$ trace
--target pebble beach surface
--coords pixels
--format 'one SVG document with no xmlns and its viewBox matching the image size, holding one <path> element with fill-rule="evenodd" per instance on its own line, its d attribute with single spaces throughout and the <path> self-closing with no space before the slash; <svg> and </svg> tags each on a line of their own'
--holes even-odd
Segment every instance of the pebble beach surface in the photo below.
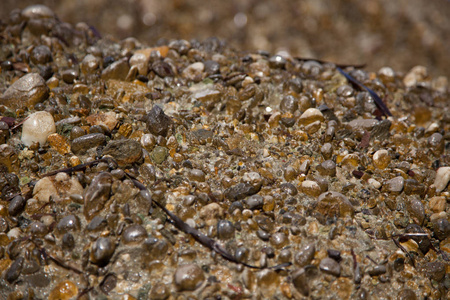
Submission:
<svg viewBox="0 0 450 300">
<path fill-rule="evenodd" d="M 61 21 L 48 6 L 36 5 L 13 11 L 0 29 L 0 299 L 446 299 L 450 298 L 450 156 L 450 102 L 448 78 L 430 76 L 425 66 L 417 66 L 402 74 L 387 66 L 371 73 L 355 66 L 337 66 L 330 62 L 311 61 L 262 51 L 248 52 L 234 49 L 215 37 L 200 41 L 173 40 L 150 46 L 130 37 L 120 41 L 101 37 L 85 23 L 71 24 Z M 389 110 L 382 109 L 372 93 L 382 99 Z"/>
</svg>

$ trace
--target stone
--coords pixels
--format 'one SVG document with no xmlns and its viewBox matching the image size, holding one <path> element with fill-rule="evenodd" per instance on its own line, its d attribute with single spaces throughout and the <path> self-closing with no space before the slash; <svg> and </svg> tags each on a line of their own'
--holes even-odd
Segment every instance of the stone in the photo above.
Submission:
<svg viewBox="0 0 450 300">
<path fill-rule="evenodd" d="M 92 148 L 100 146 L 106 144 L 106 137 L 104 134 L 100 133 L 90 133 L 74 139 L 71 144 L 71 149 L 74 154 L 82 154 L 86 152 L 88 150 Z"/>
<path fill-rule="evenodd" d="M 320 195 L 321 193 L 321 189 L 318 183 L 314 181 L 310 180 L 306 180 L 302 182 L 301 187 L 301 191 L 307 195 L 314 197 L 316 197 Z"/>
<path fill-rule="evenodd" d="M 338 262 L 328 257 L 322 259 L 319 266 L 320 270 L 321 270 L 325 273 L 333 275 L 339 277 L 341 272 L 341 268 Z"/>
<path fill-rule="evenodd" d="M 154 148 L 150 154 L 150 156 L 152 160 L 155 164 L 160 164 L 166 160 L 166 159 L 169 155 L 169 151 L 166 147 L 156 146 Z"/>
<path fill-rule="evenodd" d="M 224 214 L 224 211 L 222 207 L 217 203 L 211 203 L 201 208 L 199 213 L 200 217 L 204 220 L 207 225 L 216 225 L 219 219 L 223 218 Z"/>
<path fill-rule="evenodd" d="M 36 199 L 40 202 L 42 202 L 47 203 L 51 197 L 49 196 L 58 195 L 58 192 L 55 186 L 49 177 L 44 177 L 39 180 L 34 187 L 33 192 L 33 197 Z"/>
<path fill-rule="evenodd" d="M 436 192 L 439 193 L 443 191 L 447 186 L 450 180 L 450 167 L 442 167 L 437 170 L 437 171 L 435 180 L 433 185 L 436 189 Z"/>
<path fill-rule="evenodd" d="M 15 82 L 5 91 L 0 99 L 0 104 L 4 105 L 12 109 L 22 108 L 26 108 L 31 109 L 38 103 L 42 102 L 48 98 L 49 93 L 49 89 L 46 84 L 44 79 L 40 75 L 36 73 L 30 73 L 20 78 L 20 79 Z"/>
<path fill-rule="evenodd" d="M 203 270 L 199 266 L 195 264 L 187 264 L 185 265 L 178 266 L 175 272 L 174 277 L 174 283 L 178 291 L 192 291 L 197 289 L 203 282 L 205 278 Z"/>
<path fill-rule="evenodd" d="M 114 79 L 118 80 L 125 81 L 129 71 L 130 71 L 130 67 L 127 61 L 125 60 L 120 60 L 113 63 L 103 70 L 101 76 L 103 80 L 107 80 Z"/>
<path fill-rule="evenodd" d="M 42 111 L 31 114 L 25 121 L 22 126 L 22 135 L 21 139 L 24 144 L 29 147 L 34 143 L 38 142 L 41 146 L 45 144 L 49 135 L 56 132 L 56 128 L 54 120 L 52 115 L 47 112 Z"/>
<path fill-rule="evenodd" d="M 304 296 L 308 296 L 310 291 L 309 285 L 308 282 L 309 281 L 306 273 L 304 268 L 299 268 L 293 272 L 291 276 L 294 287 Z"/>
<path fill-rule="evenodd" d="M 66 280 L 57 284 L 50 293 L 48 299 L 51 300 L 67 300 L 71 299 L 77 295 L 78 294 L 78 290 L 77 286 L 74 282 L 67 280 Z"/>
<path fill-rule="evenodd" d="M 169 131 L 169 130 L 172 126 L 173 122 L 171 118 L 165 114 L 163 110 L 159 106 L 155 105 L 154 105 L 152 109 L 145 117 L 148 131 L 156 136 L 160 135 L 166 137 Z"/>
<path fill-rule="evenodd" d="M 403 81 L 404 85 L 409 88 L 414 86 L 415 85 L 419 82 L 423 81 L 427 78 L 428 74 L 426 67 L 422 66 L 415 66 L 404 76 Z"/>
<path fill-rule="evenodd" d="M 425 211 L 424 207 L 422 203 L 419 199 L 413 198 L 412 197 L 408 203 L 407 208 L 411 218 L 416 224 L 421 225 L 422 225 L 425 218 Z"/>
<path fill-rule="evenodd" d="M 342 217 L 348 216 L 353 217 L 355 210 L 353 206 L 346 196 L 340 193 L 332 191 L 327 192 L 323 193 L 318 197 L 317 207 L 316 205 L 316 210 L 324 216 L 329 218 Z"/>
<path fill-rule="evenodd" d="M 316 250 L 315 245 L 314 243 L 310 243 L 302 246 L 297 254 L 295 254 L 294 259 L 295 264 L 300 267 L 303 267 L 307 265 L 311 262 L 314 257 Z"/>
<path fill-rule="evenodd" d="M 261 209 L 263 209 L 262 208 L 264 204 L 264 200 L 262 196 L 258 195 L 253 195 L 249 197 L 248 197 L 243 201 L 250 210 Z"/>
<path fill-rule="evenodd" d="M 433 231 L 436 237 L 440 240 L 445 240 L 449 235 L 450 237 L 450 223 L 447 219 L 441 218 L 433 220 L 432 219 Z"/>
<path fill-rule="evenodd" d="M 318 121 L 323 122 L 324 120 L 323 114 L 318 109 L 314 108 L 308 108 L 300 117 L 298 122 L 300 126 L 301 125 L 302 125 L 306 126 L 314 122 Z"/>
<path fill-rule="evenodd" d="M 249 196 L 256 194 L 259 190 L 252 185 L 248 183 L 239 183 L 225 190 L 224 195 L 226 198 L 232 201 L 241 200 Z"/>
<path fill-rule="evenodd" d="M 86 120 L 91 126 L 96 125 L 101 125 L 105 126 L 111 131 L 115 128 L 118 122 L 116 115 L 114 112 L 108 112 L 106 113 L 92 114 L 87 117 L 86 116 Z"/>
<path fill-rule="evenodd" d="M 328 176 L 335 177 L 336 175 L 336 164 L 331 160 L 326 160 L 316 167 L 317 171 L 323 176 Z"/>
<path fill-rule="evenodd" d="M 145 228 L 142 226 L 138 224 L 132 224 L 124 229 L 122 236 L 123 242 L 126 244 L 134 243 L 138 243 L 142 241 L 146 238 L 147 238 L 148 234 Z"/>
<path fill-rule="evenodd" d="M 202 74 L 204 70 L 204 64 L 201 62 L 195 62 L 184 69 L 181 74 L 184 78 L 194 81 L 200 81 L 202 78 Z"/>
<path fill-rule="evenodd" d="M 113 177 L 110 173 L 103 172 L 95 176 L 91 183 L 87 188 L 84 194 L 84 214 L 87 220 L 91 220 L 95 216 L 103 209 L 106 203 L 110 199 L 110 194 Z"/>
<path fill-rule="evenodd" d="M 381 149 L 374 153 L 373 158 L 373 162 L 376 168 L 381 169 L 381 170 L 386 168 L 389 164 L 391 160 L 391 159 L 387 150 L 383 149 Z"/>
<path fill-rule="evenodd" d="M 48 134 L 47 140 L 48 144 L 59 153 L 63 155 L 70 153 L 71 149 L 69 143 L 65 137 L 57 133 L 53 133 L 49 135 Z"/>
<path fill-rule="evenodd" d="M 401 176 L 397 176 L 385 182 L 382 188 L 388 192 L 397 194 L 401 193 L 404 187 L 404 183 L 405 181 L 403 177 Z"/>
<path fill-rule="evenodd" d="M 445 210 L 446 206 L 446 200 L 444 196 L 437 196 L 429 199 L 429 207 L 433 212 L 438 213 Z"/>
<path fill-rule="evenodd" d="M 134 140 L 128 139 L 122 139 L 118 140 L 111 140 L 103 150 L 102 155 L 109 155 L 113 157 L 119 166 L 123 167 L 133 165 L 131 164 L 138 163 L 142 158 L 143 153 L 142 151 L 142 147 L 140 143 Z"/>
</svg>

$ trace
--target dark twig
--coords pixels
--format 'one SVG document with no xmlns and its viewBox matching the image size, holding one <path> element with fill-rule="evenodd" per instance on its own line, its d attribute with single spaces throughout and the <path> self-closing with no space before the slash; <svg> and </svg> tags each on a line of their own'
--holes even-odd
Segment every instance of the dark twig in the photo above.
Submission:
<svg viewBox="0 0 450 300">
<path fill-rule="evenodd" d="M 346 77 L 346 79 L 355 85 L 362 89 L 366 90 L 374 100 L 379 110 L 386 116 L 392 116 L 391 112 L 389 110 L 382 100 L 375 92 L 347 73 L 342 70 L 339 66 L 337 66 L 337 70 Z"/>
<path fill-rule="evenodd" d="M 169 211 L 166 207 L 155 200 L 151 201 L 150 193 L 144 184 L 137 180 L 134 176 L 127 172 L 125 172 L 126 175 L 141 192 L 141 196 L 145 197 L 149 202 L 158 206 L 172 221 L 175 227 L 184 232 L 190 235 L 198 242 L 204 246 L 219 254 L 225 259 L 237 264 L 241 264 L 247 267 L 257 269 L 267 269 L 265 268 L 280 270 L 291 265 L 293 263 L 285 263 L 269 267 L 254 266 L 237 260 L 233 255 L 229 253 L 217 242 L 213 239 L 205 235 L 196 229 L 193 228 L 183 221 L 176 215 Z M 118 166 L 113 158 L 101 158 L 103 159 L 98 159 L 91 162 L 75 166 L 76 167 L 67 168 L 53 171 L 43 175 L 43 177 L 55 175 L 60 172 L 71 173 L 83 170 L 87 167 L 97 164 L 100 162 L 105 162 L 109 164 L 111 168 Z M 52 256 L 48 255 L 54 261 L 64 267 L 71 269 L 74 267 L 69 266 L 62 261 Z M 82 272 L 74 268 L 74 272 Z"/>
<path fill-rule="evenodd" d="M 407 255 L 411 262 L 411 263 L 415 269 L 415 262 L 413 256 L 401 245 L 399 241 L 396 240 L 394 236 L 393 235 L 392 239 L 398 248 L 399 248 Z"/>
<path fill-rule="evenodd" d="M 190 226 L 179 218 L 179 217 L 171 212 L 163 205 L 158 202 L 153 200 L 153 203 L 162 209 L 167 216 L 171 219 L 175 227 L 180 230 L 187 234 L 191 235 L 195 240 L 204 246 L 219 254 L 224 258 L 234 263 L 241 264 L 247 267 L 257 269 L 265 269 L 265 267 L 261 267 L 252 265 L 242 262 L 238 261 L 233 255 L 229 253 L 217 242 L 213 239 L 205 235 L 196 229 Z M 142 191 L 147 191 L 146 187 L 140 182 L 132 177 L 130 174 L 126 173 L 135 185 L 138 188 Z M 283 269 L 283 268 L 291 265 L 291 263 L 286 263 L 269 267 L 271 269 Z"/>
</svg>

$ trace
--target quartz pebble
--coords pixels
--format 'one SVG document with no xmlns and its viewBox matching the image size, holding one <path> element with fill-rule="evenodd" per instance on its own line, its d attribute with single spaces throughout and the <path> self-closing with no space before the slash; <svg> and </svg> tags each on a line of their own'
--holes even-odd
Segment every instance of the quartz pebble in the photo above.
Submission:
<svg viewBox="0 0 450 300">
<path fill-rule="evenodd" d="M 37 112 L 30 115 L 26 120 L 22 126 L 22 136 L 21 141 L 27 146 L 31 146 L 32 144 L 37 142 L 41 145 L 45 144 L 49 135 L 56 132 L 56 128 L 55 123 L 53 117 L 50 113 L 46 112 Z"/>
<path fill-rule="evenodd" d="M 382 149 L 375 152 L 375 154 L 373 156 L 373 161 L 375 166 L 379 169 L 385 169 L 389 164 L 391 159 L 390 158 L 388 151 L 384 149 Z"/>
<path fill-rule="evenodd" d="M 450 167 L 442 167 L 438 169 L 434 183 L 435 188 L 438 193 L 444 190 L 448 184 L 450 180 Z"/>
</svg>

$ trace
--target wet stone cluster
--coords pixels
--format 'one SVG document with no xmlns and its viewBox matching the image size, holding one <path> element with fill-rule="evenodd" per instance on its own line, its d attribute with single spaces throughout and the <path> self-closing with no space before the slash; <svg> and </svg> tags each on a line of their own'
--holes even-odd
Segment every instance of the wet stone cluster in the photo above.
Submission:
<svg viewBox="0 0 450 300">
<path fill-rule="evenodd" d="M 49 8 L 38 5 L 12 11 L 8 20 L 1 24 L 0 71 L 0 299 L 307 299 L 444 299 L 450 297 L 450 206 L 450 104 L 448 80 L 444 77 L 430 78 L 426 68 L 419 65 L 404 75 L 386 67 L 374 72 L 348 67 L 345 72 L 381 96 L 393 116 L 385 118 L 368 92 L 350 84 L 334 64 L 296 59 L 287 54 L 275 55 L 263 51 L 251 53 L 234 50 L 215 37 L 204 41 L 164 40 L 150 47 L 131 37 L 121 41 L 101 37 L 85 23 L 72 25 L 59 20 Z M 196 241 L 191 235 L 176 228 L 162 209 L 152 206 L 151 200 L 159 202 L 189 226 L 212 238 L 239 262 L 260 267 L 256 270 L 228 260 Z M 91 163 L 78 171 L 48 173 Z M 138 190 L 130 175 L 148 187 Z M 284 268 L 269 268 L 282 263 Z"/>
</svg>

